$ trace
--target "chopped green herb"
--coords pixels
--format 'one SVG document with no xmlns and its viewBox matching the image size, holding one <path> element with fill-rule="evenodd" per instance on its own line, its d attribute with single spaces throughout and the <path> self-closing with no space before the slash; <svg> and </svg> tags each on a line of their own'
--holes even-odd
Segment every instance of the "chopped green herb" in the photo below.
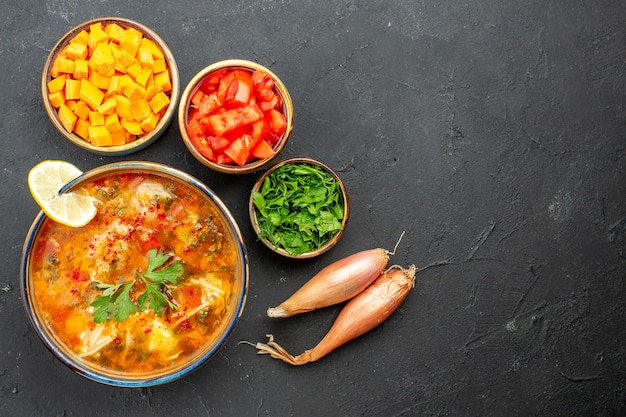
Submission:
<svg viewBox="0 0 626 417">
<path fill-rule="evenodd" d="M 340 185 L 334 177 L 320 166 L 304 163 L 284 164 L 268 175 L 258 191 L 253 191 L 252 198 L 260 231 L 260 237 L 269 240 L 274 246 L 285 250 L 292 255 L 296 255 L 308 252 L 323 246 L 338 232 L 342 229 L 345 203 Z"/>
<path fill-rule="evenodd" d="M 143 273 L 137 273 L 137 278 L 127 283 L 109 284 L 96 282 L 96 287 L 104 291 L 90 305 L 97 308 L 93 313 L 94 322 L 99 323 L 114 319 L 120 322 L 125 320 L 132 314 L 138 311 L 144 311 L 149 307 L 158 315 L 162 314 L 166 305 L 172 309 L 177 309 L 177 305 L 171 299 L 169 292 L 178 282 L 178 278 L 183 274 L 183 264 L 177 260 L 164 267 L 165 263 L 170 260 L 173 256 L 164 254 L 153 248 L 148 253 L 148 269 Z M 138 281 L 145 285 L 145 290 L 137 299 L 136 304 L 131 298 L 130 294 Z"/>
</svg>

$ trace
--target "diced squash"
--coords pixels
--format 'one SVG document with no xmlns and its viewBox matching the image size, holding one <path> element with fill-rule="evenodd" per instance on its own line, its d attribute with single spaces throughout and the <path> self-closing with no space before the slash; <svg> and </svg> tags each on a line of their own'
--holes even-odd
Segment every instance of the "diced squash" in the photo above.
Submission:
<svg viewBox="0 0 626 417">
<path fill-rule="evenodd" d="M 150 104 L 144 99 L 139 99 L 132 102 L 130 106 L 131 111 L 133 115 L 133 119 L 136 121 L 142 121 L 149 117 L 152 111 Z"/>
<path fill-rule="evenodd" d="M 80 89 L 80 99 L 84 101 L 92 110 L 96 110 L 102 102 L 105 94 L 99 89 L 87 80 L 82 78 Z"/>
<path fill-rule="evenodd" d="M 78 100 L 73 110 L 74 114 L 76 114 L 80 119 L 84 120 L 88 120 L 91 110 L 84 101 L 80 100 Z"/>
<path fill-rule="evenodd" d="M 65 104 L 72 112 L 74 112 L 76 105 L 80 100 L 68 100 L 66 97 Z"/>
<path fill-rule="evenodd" d="M 114 112 L 117 105 L 117 101 L 112 97 L 111 97 L 107 99 L 98 107 L 98 112 L 104 115 L 112 115 Z"/>
<path fill-rule="evenodd" d="M 78 43 L 87 46 L 89 41 L 89 34 L 86 30 L 82 29 L 78 34 L 77 33 L 71 41 L 72 42 Z"/>
<path fill-rule="evenodd" d="M 159 113 L 163 110 L 166 109 L 170 102 L 169 98 L 166 94 L 161 91 L 154 96 L 149 102 L 151 108 L 154 113 Z"/>
<path fill-rule="evenodd" d="M 126 50 L 122 50 L 120 49 L 119 61 L 125 70 L 122 72 L 128 72 L 128 68 L 132 65 L 137 62 L 136 58 L 127 51 Z"/>
<path fill-rule="evenodd" d="M 120 48 L 129 52 L 132 56 L 136 56 L 141 40 L 143 37 L 142 33 L 133 27 L 129 27 L 125 29 L 122 41 L 120 43 Z"/>
<path fill-rule="evenodd" d="M 142 67 L 152 69 L 154 65 L 154 60 L 152 54 L 152 52 L 148 49 L 140 47 L 138 50 L 137 57 L 138 61 Z"/>
<path fill-rule="evenodd" d="M 68 132 L 73 132 L 76 122 L 78 118 L 64 103 L 59 106 L 58 114 L 59 120 L 61 124 Z"/>
<path fill-rule="evenodd" d="M 127 139 L 129 136 L 128 132 L 121 127 L 121 124 L 120 126 L 120 130 L 115 132 L 111 132 L 112 144 L 112 146 L 116 146 L 123 145 L 127 143 Z"/>
<path fill-rule="evenodd" d="M 136 82 L 145 88 L 152 76 L 152 70 L 148 68 L 142 68 L 141 72 L 140 73 L 135 79 Z"/>
<path fill-rule="evenodd" d="M 67 78 L 65 84 L 65 100 L 76 100 L 80 99 L 80 87 L 81 83 L 80 80 L 74 80 L 76 79 Z"/>
<path fill-rule="evenodd" d="M 79 59 L 84 60 L 88 57 L 88 49 L 87 45 L 77 42 L 70 42 L 66 49 L 66 53 L 68 58 L 75 60 Z"/>
<path fill-rule="evenodd" d="M 134 81 L 131 81 L 125 86 L 122 93 L 132 101 L 142 98 L 145 94 L 145 89 L 140 85 Z"/>
<path fill-rule="evenodd" d="M 59 108 L 60 106 L 65 104 L 65 97 L 64 90 L 60 90 L 55 92 L 48 95 L 48 99 L 50 103 L 51 106 L 55 108 Z"/>
<path fill-rule="evenodd" d="M 88 78 L 91 83 L 98 88 L 105 91 L 109 89 L 110 82 L 112 77 L 104 75 L 98 71 L 91 71 Z"/>
<path fill-rule="evenodd" d="M 105 125 L 105 116 L 99 112 L 97 111 L 91 111 L 89 114 L 89 121 L 92 126 L 101 126 Z"/>
<path fill-rule="evenodd" d="M 110 47 L 107 43 L 102 42 L 96 45 L 89 60 L 89 66 L 93 69 L 99 72 L 103 75 L 111 77 L 115 74 L 115 61 L 112 54 Z"/>
<path fill-rule="evenodd" d="M 89 77 L 89 70 L 88 61 L 83 59 L 78 59 L 76 60 L 75 61 L 75 68 L 73 74 L 73 79 L 78 80 Z"/>
<path fill-rule="evenodd" d="M 63 90 L 65 87 L 65 81 L 67 77 L 67 74 L 63 74 L 58 77 L 51 80 L 47 82 L 48 92 L 51 93 L 55 93 L 55 92 Z"/>
<path fill-rule="evenodd" d="M 98 44 L 105 43 L 108 41 L 108 35 L 103 31 L 102 24 L 98 22 L 99 23 L 94 23 L 89 26 L 89 38 L 88 45 L 90 50 L 94 51 Z"/>
<path fill-rule="evenodd" d="M 144 133 L 139 122 L 128 120 L 121 119 L 121 123 L 122 125 L 126 131 L 133 135 L 141 135 Z"/>
<path fill-rule="evenodd" d="M 162 91 L 162 89 L 152 83 L 147 86 L 146 91 L 146 92 L 143 98 L 149 101 L 153 99 L 156 94 Z"/>
<path fill-rule="evenodd" d="M 75 133 L 83 139 L 87 141 L 89 141 L 89 128 L 90 124 L 89 121 L 81 118 L 78 118 L 74 129 L 74 133 Z"/>
<path fill-rule="evenodd" d="M 109 39 L 118 43 L 118 44 L 122 41 L 124 33 L 124 28 L 121 27 L 121 26 L 114 22 L 105 25 L 104 30 L 107 35 L 108 35 Z"/>
<path fill-rule="evenodd" d="M 120 122 L 118 115 L 116 113 L 112 113 L 114 114 L 107 115 L 105 119 L 105 125 L 109 131 L 113 134 L 124 130 Z"/>
<path fill-rule="evenodd" d="M 128 74 L 129 74 L 135 81 L 140 74 L 141 74 L 142 68 L 139 62 L 137 61 L 136 61 L 126 68 Z"/>
<path fill-rule="evenodd" d="M 167 65 L 165 61 L 166 60 L 156 59 L 153 64 L 153 73 L 156 74 L 167 70 Z"/>
<path fill-rule="evenodd" d="M 157 125 L 159 120 L 159 116 L 156 114 L 151 112 L 149 116 L 140 122 L 141 127 L 143 131 L 147 133 L 148 132 L 152 131 L 156 126 Z"/>
<path fill-rule="evenodd" d="M 58 56 L 55 61 L 56 69 L 59 73 L 60 74 L 64 73 L 67 74 L 73 74 L 74 72 L 75 64 L 74 60 L 68 58 L 64 56 Z"/>
<path fill-rule="evenodd" d="M 130 99 L 123 95 L 119 94 L 114 96 L 115 101 L 116 100 L 117 104 L 116 108 L 116 112 L 121 119 L 127 119 L 132 120 L 133 115 L 130 109 L 130 105 L 131 103 Z"/>
<path fill-rule="evenodd" d="M 150 39 L 144 37 L 141 41 L 140 46 L 140 48 L 149 49 L 154 59 L 159 59 L 163 60 L 164 58 L 164 53 L 156 43 Z"/>
<path fill-rule="evenodd" d="M 101 125 L 102 126 L 89 126 L 89 139 L 92 144 L 96 146 L 112 146 L 112 138 L 111 134 L 105 126 Z"/>
<path fill-rule="evenodd" d="M 154 84 L 161 88 L 166 93 L 171 91 L 172 90 L 172 86 L 168 70 L 154 75 Z"/>
</svg>

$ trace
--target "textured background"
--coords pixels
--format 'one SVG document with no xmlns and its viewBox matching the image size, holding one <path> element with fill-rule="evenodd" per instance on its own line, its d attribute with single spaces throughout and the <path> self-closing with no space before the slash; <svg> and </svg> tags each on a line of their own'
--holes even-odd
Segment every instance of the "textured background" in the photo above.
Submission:
<svg viewBox="0 0 626 417">
<path fill-rule="evenodd" d="M 0 29 L 1 244 L 0 261 L 0 415 L 89 416 L 129 415 L 258 416 L 393 416 L 626 415 L 626 280 L 626 36 L 626 4 L 622 0 L 420 1 L 174 1 L 29 1 L 3 2 Z M 19 282 L 19 264 L 24 237 L 38 210 L 26 187 L 27 171 L 42 159 L 65 159 L 85 170 L 111 161 L 137 159 L 166 163 L 200 178 L 224 200 L 239 222 L 248 248 L 252 274 L 246 311 L 229 342 L 212 361 L 186 379 L 150 389 L 119 389 L 85 380 L 55 360 L 38 340 L 23 311 Z M 41 102 L 40 75 L 48 51 L 67 30 L 84 20 L 110 15 L 132 18 L 154 29 L 174 51 L 183 87 L 202 67 L 224 58 L 246 58 L 268 66 L 284 80 L 292 95 L 296 113 L 294 134 L 283 156 L 310 156 L 324 161 L 341 173 L 350 193 L 352 210 L 347 232 L 335 249 L 316 259 L 296 262 L 279 258 L 256 242 L 247 215 L 248 193 L 258 173 L 236 178 L 212 172 L 193 159 L 182 143 L 175 122 L 156 144 L 128 157 L 100 157 L 75 148 L 53 129 Z M 273 321 L 265 317 L 265 308 L 277 304 L 328 263 L 360 250 L 378 247 L 391 249 L 402 231 L 407 233 L 391 263 L 418 265 L 417 286 L 398 311 L 381 326 L 316 363 L 296 368 L 260 355 L 238 340 L 265 341 L 268 332 L 294 355 L 314 346 L 332 324 L 340 306 L 289 319 Z"/>
</svg>

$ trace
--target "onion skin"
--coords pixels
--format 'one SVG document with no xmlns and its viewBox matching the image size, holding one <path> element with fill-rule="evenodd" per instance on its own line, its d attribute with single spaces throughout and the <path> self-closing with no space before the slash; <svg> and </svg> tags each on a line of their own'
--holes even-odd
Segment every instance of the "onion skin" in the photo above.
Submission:
<svg viewBox="0 0 626 417">
<path fill-rule="evenodd" d="M 255 346 L 258 350 L 257 354 L 266 354 L 292 365 L 301 365 L 318 360 L 342 345 L 368 332 L 386 320 L 401 304 L 414 286 L 416 269 L 413 264 L 407 269 L 394 266 L 381 274 L 373 283 L 347 303 L 341 311 L 325 337 L 313 348 L 304 352 L 298 356 L 294 357 L 273 340 L 273 335 L 268 335 L 269 340 L 266 344 L 258 342 Z"/>
<path fill-rule="evenodd" d="M 349 299 L 360 293 L 372 283 L 386 268 L 389 258 L 390 252 L 384 249 L 378 248 L 359 252 L 330 264 L 315 275 L 291 296 L 278 306 L 267 310 L 267 315 L 272 318 L 287 317 L 340 303 Z"/>
</svg>

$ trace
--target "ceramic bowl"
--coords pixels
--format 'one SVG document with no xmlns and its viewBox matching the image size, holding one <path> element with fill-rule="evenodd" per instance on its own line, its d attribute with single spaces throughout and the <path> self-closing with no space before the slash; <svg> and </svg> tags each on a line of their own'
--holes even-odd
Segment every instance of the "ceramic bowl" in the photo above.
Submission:
<svg viewBox="0 0 626 417">
<path fill-rule="evenodd" d="M 279 77 L 269 69 L 255 62 L 241 59 L 230 59 L 217 62 L 206 67 L 197 73 L 188 83 L 181 96 L 178 115 L 179 131 L 186 146 L 195 158 L 204 165 L 218 172 L 229 174 L 246 174 L 264 168 L 278 156 L 288 143 L 293 127 L 294 110 L 292 100 L 286 87 Z M 188 126 L 192 109 L 196 105 L 192 102 L 195 94 L 202 88 L 204 82 L 217 73 L 237 69 L 243 70 L 250 73 L 260 71 L 268 76 L 273 82 L 273 93 L 280 97 L 281 103 L 277 108 L 283 115 L 286 123 L 284 131 L 272 140 L 270 146 L 273 150 L 273 154 L 259 159 L 251 156 L 248 161 L 239 165 L 231 161 L 227 163 L 220 161 L 215 157 L 211 158 L 207 156 L 206 151 L 202 151 L 188 130 Z M 264 111 L 266 118 L 268 113 Z M 233 142 L 232 136 L 229 141 Z"/>
<path fill-rule="evenodd" d="M 62 192 L 91 192 L 101 200 L 98 214 L 88 225 L 80 228 L 70 228 L 55 223 L 41 211 L 35 219 L 25 239 L 21 262 L 21 291 L 26 312 L 35 331 L 43 343 L 56 358 L 82 376 L 107 385 L 127 387 L 143 387 L 166 383 L 184 377 L 204 364 L 217 353 L 227 340 L 243 312 L 247 294 L 249 270 L 245 246 L 237 223 L 227 208 L 213 191 L 192 176 L 165 165 L 149 162 L 129 161 L 105 165 L 86 172 L 63 187 Z M 171 256 L 163 267 L 178 259 L 184 263 L 183 273 L 175 285 L 170 282 L 162 292 L 175 301 L 175 307 L 166 307 L 158 314 L 150 299 L 142 310 L 139 294 L 146 287 L 140 282 L 145 273 L 153 283 L 157 276 L 147 274 L 151 250 Z M 101 310 L 96 301 L 106 295 L 104 286 L 118 282 L 128 286 L 136 310 L 118 321 L 119 310 Z M 148 228 L 155 222 L 162 222 L 158 228 Z M 117 187 L 115 181 L 129 185 Z M 139 216 L 129 210 L 134 207 Z M 196 222 L 187 221 L 187 215 Z M 110 204 L 118 198 L 120 203 Z"/>
<path fill-rule="evenodd" d="M 259 240 L 268 248 L 276 253 L 289 258 L 300 259 L 312 258 L 320 255 L 326 252 L 336 245 L 342 236 L 347 226 L 350 210 L 350 204 L 348 194 L 344 183 L 335 171 L 321 161 L 312 158 L 304 157 L 295 157 L 286 159 L 277 163 L 260 176 L 253 186 L 249 201 L 249 215 L 252 226 Z M 305 165 L 319 168 L 327 173 L 334 179 L 338 186 L 340 191 L 339 201 L 341 202 L 339 209 L 343 211 L 340 220 L 340 229 L 326 235 L 325 242 L 321 245 L 301 253 L 292 253 L 288 250 L 280 243 L 273 242 L 262 231 L 263 227 L 260 224 L 260 212 L 255 203 L 255 194 L 264 191 L 262 190 L 270 184 L 270 179 L 275 172 L 287 165 L 298 166 Z M 297 209 L 289 204 L 282 204 L 281 207 L 287 207 L 291 214 L 303 209 Z M 268 181 L 268 185 L 264 184 Z"/>
<path fill-rule="evenodd" d="M 166 130 L 174 117 L 180 93 L 180 83 L 177 65 L 170 48 L 154 31 L 142 24 L 129 19 L 117 17 L 103 17 L 87 21 L 76 26 L 63 35 L 51 50 L 45 62 L 42 74 L 41 85 L 43 104 L 53 125 L 67 140 L 81 148 L 102 155 L 126 155 L 140 150 L 155 142 Z M 104 77 L 90 61 L 96 50 L 91 44 L 97 40 L 85 40 L 84 34 L 92 34 L 92 27 L 106 28 L 110 24 L 110 28 L 120 28 L 152 41 L 161 52 L 154 51 L 159 57 L 151 60 L 138 52 L 133 55 L 133 46 L 121 46 L 124 41 L 122 32 L 115 30 L 107 30 L 108 42 L 117 48 L 114 54 L 115 68 L 105 59 L 97 67 L 105 72 Z M 151 101 L 157 92 L 150 84 L 160 87 L 167 100 Z M 72 83 L 51 83 L 55 78 L 64 76 L 72 79 Z M 90 82 L 86 87 L 79 87 L 81 78 Z M 105 119 L 113 113 L 118 114 L 118 123 L 113 119 Z M 145 103 L 136 104 L 139 100 L 145 98 L 151 108 L 146 108 Z M 106 103 L 117 94 L 121 100 Z M 64 60 L 58 57 L 71 57 L 72 64 Z M 93 29 L 94 39 L 102 32 Z M 142 69 L 152 67 L 152 75 Z M 107 128 L 108 133 L 99 128 L 103 123 Z M 142 88 L 128 82 L 129 77 Z M 97 88 L 101 93 L 87 94 Z M 92 126 L 94 136 L 90 136 L 89 126 Z M 80 46 L 81 42 L 87 42 L 87 48 Z M 67 106 L 61 110 L 60 102 Z M 64 93 L 59 98 L 58 90 Z"/>
</svg>

